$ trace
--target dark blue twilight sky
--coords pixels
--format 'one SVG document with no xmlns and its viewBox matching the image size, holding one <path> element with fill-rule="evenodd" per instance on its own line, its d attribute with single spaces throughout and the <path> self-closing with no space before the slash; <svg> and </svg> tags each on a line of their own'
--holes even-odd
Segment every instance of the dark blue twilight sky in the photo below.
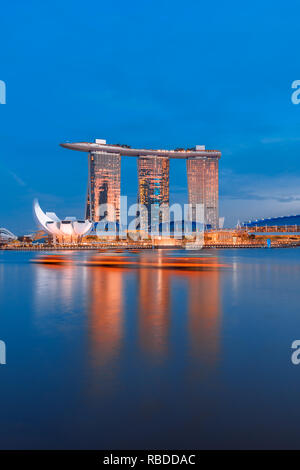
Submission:
<svg viewBox="0 0 300 470">
<path fill-rule="evenodd" d="M 262 1 L 179 1 L 175 0 L 93 1 L 46 1 L 17 0 L 2 3 L 0 23 L 0 79 L 7 83 L 7 105 L 0 105 L 0 198 L 0 224 L 19 234 L 29 232 L 35 228 L 31 209 L 33 197 L 38 197 L 43 208 L 56 211 L 60 216 L 83 215 L 87 177 L 87 159 L 85 154 L 68 151 L 57 146 L 60 142 L 104 138 L 113 143 L 127 143 L 135 147 L 170 148 L 200 144 L 223 151 L 220 166 L 220 215 L 225 216 L 226 225 L 256 217 L 300 213 L 300 107 L 291 103 L 291 83 L 300 77 L 299 44 L 300 2 Z M 171 201 L 186 201 L 186 175 L 184 162 L 171 161 Z M 122 161 L 122 194 L 128 194 L 135 203 L 137 187 L 136 160 L 127 158 Z"/>
</svg>

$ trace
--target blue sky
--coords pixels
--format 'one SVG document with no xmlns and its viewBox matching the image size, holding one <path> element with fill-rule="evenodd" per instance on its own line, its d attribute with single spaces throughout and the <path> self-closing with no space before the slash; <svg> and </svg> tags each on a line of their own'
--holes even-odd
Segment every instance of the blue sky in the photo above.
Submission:
<svg viewBox="0 0 300 470">
<path fill-rule="evenodd" d="M 225 216 L 225 224 L 230 225 L 249 218 L 300 213 L 300 107 L 291 103 L 291 83 L 300 77 L 298 20 L 300 12 L 300 2 L 253 1 L 247 5 L 237 1 L 111 1 L 25 1 L 6 2 L 1 8 L 0 49 L 0 78 L 7 84 L 7 105 L 0 105 L 0 224 L 20 234 L 29 232 L 35 228 L 32 216 L 32 199 L 37 196 L 43 209 L 56 211 L 62 217 L 68 215 L 83 216 L 87 177 L 87 159 L 85 154 L 59 148 L 59 142 L 105 138 L 110 142 L 126 143 L 137 147 L 170 148 L 200 144 L 223 151 L 220 166 L 220 215 Z M 172 161 L 170 178 L 171 202 L 186 201 L 186 175 L 184 162 Z M 135 202 L 137 187 L 136 160 L 127 158 L 122 160 L 122 192 Z"/>
</svg>

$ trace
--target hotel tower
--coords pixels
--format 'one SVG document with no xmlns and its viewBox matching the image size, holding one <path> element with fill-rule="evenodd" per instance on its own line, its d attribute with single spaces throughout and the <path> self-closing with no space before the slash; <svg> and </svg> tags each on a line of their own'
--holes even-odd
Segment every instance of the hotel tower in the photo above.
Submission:
<svg viewBox="0 0 300 470">
<path fill-rule="evenodd" d="M 218 196 L 219 192 L 218 185 L 218 158 L 202 157 L 198 157 L 194 158 L 187 158 L 186 162 L 187 166 L 188 190 L 188 199 L 191 206 L 190 211 L 190 220 L 196 220 L 196 204 L 203 204 L 204 208 L 204 215 L 205 225 L 214 228 L 218 228 L 219 213 L 218 208 Z"/>
<path fill-rule="evenodd" d="M 118 153 L 110 153 L 100 150 L 90 151 L 88 157 L 88 184 L 86 208 L 86 219 L 92 220 L 96 223 L 106 215 L 108 220 L 112 220 L 115 218 L 118 222 L 120 215 L 120 182 L 121 160 L 121 155 Z M 97 140 L 96 142 L 105 144 L 107 142 L 102 140 Z M 100 211 L 101 205 L 104 209 L 102 214 Z M 107 206 L 102 206 L 103 203 Z"/>
<path fill-rule="evenodd" d="M 187 167 L 188 199 L 190 205 L 189 216 L 190 220 L 196 220 L 196 208 L 200 203 L 204 208 L 204 223 L 206 227 L 216 229 L 218 225 L 219 216 L 218 209 L 218 166 L 221 152 L 214 150 L 208 150 L 203 146 L 198 145 L 191 149 L 159 150 L 135 149 L 125 145 L 108 145 L 105 140 L 97 139 L 94 143 L 82 142 L 61 144 L 62 147 L 79 151 L 88 152 L 89 167 L 88 172 L 88 185 L 86 209 L 86 218 L 95 222 L 99 221 L 106 215 L 108 220 L 113 220 L 114 215 L 118 222 L 120 217 L 120 188 L 121 156 L 137 157 L 138 177 L 138 202 L 144 205 L 149 210 L 153 205 L 160 209 L 169 206 L 169 170 L 170 158 L 185 159 Z M 148 215 L 148 226 L 151 222 Z"/>
<path fill-rule="evenodd" d="M 160 221 L 160 219 L 158 211 L 162 208 L 168 208 L 169 204 L 169 157 L 148 156 L 146 157 L 138 157 L 138 202 L 147 208 L 148 220 L 143 223 L 150 226 L 153 221 L 155 223 Z M 154 215 L 152 211 L 152 221 L 151 220 L 151 207 L 154 208 Z"/>
</svg>

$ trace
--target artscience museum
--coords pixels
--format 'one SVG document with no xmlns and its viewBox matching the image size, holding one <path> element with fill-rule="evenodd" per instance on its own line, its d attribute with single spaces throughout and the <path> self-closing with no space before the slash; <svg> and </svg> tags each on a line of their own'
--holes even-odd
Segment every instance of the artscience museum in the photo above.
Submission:
<svg viewBox="0 0 300 470">
<path fill-rule="evenodd" d="M 63 220 L 60 220 L 55 213 L 51 212 L 43 212 L 39 204 L 38 200 L 35 200 L 33 206 L 34 215 L 39 226 L 43 229 L 49 234 L 53 236 L 57 241 L 65 243 L 78 243 L 82 237 L 88 234 L 91 230 L 93 225 L 91 221 L 85 220 L 78 220 L 74 217 L 67 217 Z"/>
</svg>

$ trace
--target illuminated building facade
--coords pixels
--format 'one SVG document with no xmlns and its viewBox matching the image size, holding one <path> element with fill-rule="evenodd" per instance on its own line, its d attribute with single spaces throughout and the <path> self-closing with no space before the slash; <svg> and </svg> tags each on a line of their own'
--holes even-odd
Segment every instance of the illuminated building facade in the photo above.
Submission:
<svg viewBox="0 0 300 470">
<path fill-rule="evenodd" d="M 218 166 L 221 153 L 216 150 L 208 150 L 203 146 L 197 146 L 190 149 L 160 150 L 138 149 L 132 148 L 126 145 L 110 145 L 104 140 L 97 139 L 94 143 L 85 142 L 60 144 L 65 148 L 89 153 L 89 179 L 86 209 L 86 218 L 95 222 L 99 221 L 104 215 L 100 216 L 99 209 L 101 204 L 108 204 L 115 208 L 116 220 L 119 221 L 120 211 L 120 178 L 121 156 L 137 157 L 138 163 L 138 202 L 146 206 L 148 210 L 148 227 L 150 223 L 149 207 L 154 204 L 157 208 L 168 207 L 169 203 L 169 158 L 182 159 L 187 160 L 187 170 L 189 203 L 191 207 L 189 218 L 196 221 L 196 205 L 204 205 L 204 226 L 217 229 L 219 216 L 218 211 Z M 113 210 L 107 209 L 107 220 L 113 220 Z"/>
<path fill-rule="evenodd" d="M 151 206 L 158 209 L 159 209 L 162 204 L 166 208 L 169 204 L 169 158 L 161 157 L 138 157 L 138 202 L 146 206 L 148 220 L 144 222 L 147 222 L 149 227 L 151 223 Z M 154 209 L 154 215 L 152 211 L 153 223 L 161 221 L 158 213 L 157 215 L 158 219 L 156 222 L 156 212 Z"/>
<path fill-rule="evenodd" d="M 215 229 L 218 228 L 219 215 L 218 206 L 219 193 L 218 162 L 217 158 L 202 157 L 198 158 L 187 158 L 186 162 L 187 164 L 188 192 L 189 203 L 191 207 L 189 216 L 191 220 L 196 221 L 196 204 L 203 204 L 204 208 L 204 221 L 205 225 Z"/>
<path fill-rule="evenodd" d="M 79 243 L 83 236 L 87 235 L 91 231 L 92 227 L 92 223 L 88 220 L 78 220 L 74 217 L 68 217 L 61 221 L 54 212 L 48 212 L 44 213 L 39 204 L 38 200 L 34 199 L 33 208 L 34 215 L 39 226 L 44 230 L 50 235 L 52 235 L 54 241 L 58 241 L 61 243 Z"/>
<path fill-rule="evenodd" d="M 119 221 L 120 213 L 120 182 L 121 156 L 117 153 L 110 153 L 95 151 L 89 153 L 89 169 L 88 188 L 86 208 L 86 218 L 95 222 L 97 222 L 107 216 L 107 219 L 111 221 Z M 100 206 L 103 204 L 108 204 L 104 211 L 100 212 Z"/>
</svg>

